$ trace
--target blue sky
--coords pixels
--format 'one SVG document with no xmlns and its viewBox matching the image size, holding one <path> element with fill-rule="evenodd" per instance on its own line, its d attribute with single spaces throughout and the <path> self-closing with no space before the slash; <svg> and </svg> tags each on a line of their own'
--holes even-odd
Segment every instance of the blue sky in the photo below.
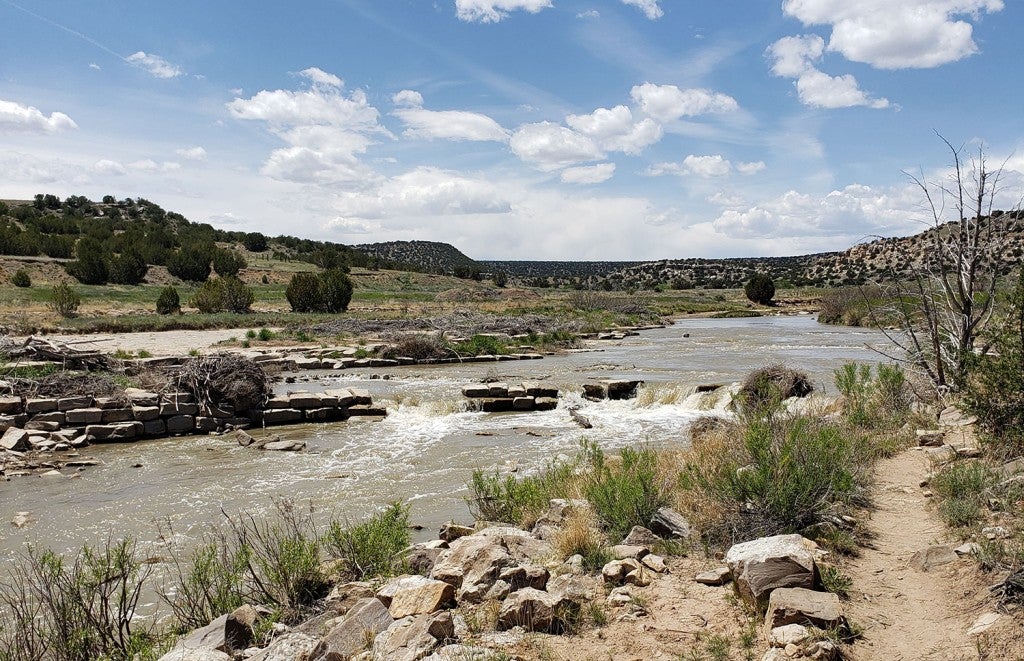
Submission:
<svg viewBox="0 0 1024 661">
<path fill-rule="evenodd" d="M 38 192 L 143 197 L 215 227 L 361 243 L 419 239 L 445 241 L 480 259 L 645 259 L 799 254 L 844 248 L 869 236 L 910 234 L 922 228 L 921 197 L 903 171 L 941 180 L 950 156 L 935 132 L 973 152 L 983 143 L 993 165 L 1006 164 L 1006 207 L 1024 193 L 1024 92 L 1019 69 L 1024 3 L 989 0 L 317 0 L 295 3 L 0 0 L 0 198 L 26 198 Z"/>
</svg>

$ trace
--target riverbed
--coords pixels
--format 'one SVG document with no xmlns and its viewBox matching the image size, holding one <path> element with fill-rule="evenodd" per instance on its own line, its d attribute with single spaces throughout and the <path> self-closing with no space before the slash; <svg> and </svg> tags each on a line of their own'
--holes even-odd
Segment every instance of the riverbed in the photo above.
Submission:
<svg viewBox="0 0 1024 661">
<path fill-rule="evenodd" d="M 299 383 L 278 385 L 278 390 L 318 390 L 351 386 L 369 390 L 377 403 L 387 405 L 389 415 L 383 420 L 354 419 L 339 423 L 302 425 L 255 432 L 306 439 L 307 453 L 265 452 L 237 446 L 232 436 L 198 436 L 89 447 L 83 452 L 102 461 L 102 465 L 59 477 L 23 477 L 0 483 L 0 511 L 6 523 L 18 512 L 29 512 L 34 521 L 23 528 L 0 524 L 0 558 L 17 553 L 30 543 L 63 551 L 129 534 L 146 544 L 158 544 L 168 522 L 180 540 L 194 539 L 223 519 L 223 513 L 251 512 L 258 515 L 273 508 L 275 499 L 288 499 L 318 512 L 355 521 L 394 499 L 411 503 L 411 520 L 432 536 L 443 521 L 469 521 L 465 485 L 476 467 L 528 473 L 559 456 L 572 456 L 583 437 L 612 449 L 645 442 L 658 447 L 687 444 L 689 423 L 703 415 L 728 415 L 714 399 L 693 394 L 698 385 L 734 383 L 753 369 L 777 362 L 808 372 L 819 391 L 834 393 L 831 373 L 845 361 L 877 362 L 882 358 L 866 345 L 885 346 L 882 334 L 866 329 L 819 325 L 811 316 L 738 319 L 690 319 L 619 341 L 592 343 L 591 350 L 535 360 L 334 372 L 304 372 Z M 508 381 L 538 380 L 557 386 L 563 394 L 558 409 L 547 412 L 486 414 L 464 410 L 461 386 L 484 379 Z M 639 398 L 617 402 L 587 402 L 580 395 L 583 382 L 614 378 L 644 380 Z M 583 431 L 567 413 L 575 405 L 594 425 Z"/>
</svg>

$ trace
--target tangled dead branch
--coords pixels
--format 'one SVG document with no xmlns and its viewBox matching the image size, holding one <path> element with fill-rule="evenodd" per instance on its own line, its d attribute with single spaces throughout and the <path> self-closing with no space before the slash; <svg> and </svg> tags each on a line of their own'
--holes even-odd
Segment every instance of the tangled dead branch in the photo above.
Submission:
<svg viewBox="0 0 1024 661">
<path fill-rule="evenodd" d="M 68 343 L 37 337 L 28 337 L 20 347 L 14 347 L 10 349 L 8 354 L 12 360 L 16 361 L 21 359 L 61 363 L 63 369 L 93 371 L 109 371 L 120 367 L 120 361 L 98 350 L 86 350 L 77 348 Z"/>
<path fill-rule="evenodd" d="M 221 353 L 194 358 L 185 363 L 169 385 L 175 389 L 192 393 L 199 404 L 209 406 L 231 404 L 238 412 L 260 408 L 265 404 L 271 392 L 270 382 L 264 370 L 256 361 L 235 354 Z"/>
</svg>

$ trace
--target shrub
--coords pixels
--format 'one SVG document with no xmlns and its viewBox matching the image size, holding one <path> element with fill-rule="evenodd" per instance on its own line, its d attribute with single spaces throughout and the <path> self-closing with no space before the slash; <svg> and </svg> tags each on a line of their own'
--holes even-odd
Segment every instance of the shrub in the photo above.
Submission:
<svg viewBox="0 0 1024 661">
<path fill-rule="evenodd" d="M 995 481 L 992 472 L 982 463 L 975 461 L 954 463 L 941 471 L 930 480 L 930 486 L 940 498 L 939 514 L 950 527 L 962 527 L 972 525 L 981 519 L 987 491 Z"/>
<path fill-rule="evenodd" d="M 648 448 L 637 450 L 625 448 L 620 452 L 621 465 L 611 467 L 596 444 L 585 448 L 591 467 L 585 489 L 586 498 L 591 504 L 602 526 L 614 540 L 622 540 L 634 526 L 647 526 L 658 509 L 666 504 L 667 498 L 658 478 L 656 453 Z"/>
<path fill-rule="evenodd" d="M 614 559 L 607 548 L 607 540 L 604 534 L 599 530 L 593 513 L 590 509 L 574 507 L 570 511 L 553 537 L 552 542 L 558 558 L 564 560 L 576 554 L 582 555 L 584 567 L 590 571 L 598 571 L 608 562 Z"/>
<path fill-rule="evenodd" d="M 497 521 L 517 524 L 529 528 L 547 511 L 551 499 L 572 497 L 574 484 L 580 479 L 576 474 L 577 462 L 554 461 L 537 474 L 517 478 L 513 475 L 502 477 L 498 471 L 490 472 L 477 469 L 473 473 L 469 487 L 471 494 L 467 501 L 470 511 L 477 520 Z"/>
<path fill-rule="evenodd" d="M 394 340 L 382 351 L 382 358 L 409 357 L 419 360 L 435 358 L 442 358 L 450 356 L 449 349 L 441 334 L 408 333 Z"/>
<path fill-rule="evenodd" d="M 66 271 L 80 282 L 84 284 L 102 285 L 106 283 L 108 279 L 107 255 L 108 251 L 97 239 L 88 236 L 80 239 L 75 249 L 76 259 L 65 266 Z"/>
<path fill-rule="evenodd" d="M 268 247 L 267 237 L 261 233 L 253 232 L 244 234 L 242 242 L 245 247 L 248 251 L 258 253 L 266 251 Z"/>
<path fill-rule="evenodd" d="M 332 521 L 325 538 L 325 547 L 331 555 L 344 561 L 346 570 L 354 580 L 364 580 L 390 575 L 401 569 L 403 551 L 409 546 L 411 539 L 409 528 L 409 506 L 396 502 L 387 507 L 384 511 L 376 514 L 366 521 L 349 527 L 344 527 L 337 521 Z"/>
<path fill-rule="evenodd" d="M 141 256 L 134 252 L 127 252 L 110 258 L 108 262 L 108 269 L 109 281 L 116 284 L 135 285 L 142 282 L 148 270 L 146 263 Z"/>
<path fill-rule="evenodd" d="M 254 294 L 246 285 L 236 278 L 232 277 L 212 278 L 203 283 L 196 291 L 191 301 L 191 305 L 197 308 L 203 313 L 211 313 L 225 311 L 239 313 L 248 312 L 254 300 Z"/>
<path fill-rule="evenodd" d="M 293 276 L 286 290 L 286 297 L 295 312 L 321 312 L 334 313 L 346 311 L 352 297 L 353 287 L 351 280 L 341 269 L 332 268 L 318 274 L 306 273 L 298 273 Z"/>
<path fill-rule="evenodd" d="M 18 269 L 12 276 L 11 281 L 14 286 L 21 288 L 26 288 L 31 287 L 31 279 L 27 272 L 23 269 Z"/>
<path fill-rule="evenodd" d="M 292 310 L 296 312 L 310 312 L 316 310 L 320 304 L 319 297 L 319 279 L 316 274 L 302 272 L 294 275 L 291 279 L 285 293 Z"/>
<path fill-rule="evenodd" d="M 75 316 L 81 303 L 81 299 L 77 292 L 65 283 L 53 286 L 49 306 L 54 312 L 63 317 L 70 317 Z"/>
<path fill-rule="evenodd" d="M 766 274 L 759 273 L 755 273 L 745 285 L 744 290 L 746 297 L 751 301 L 762 305 L 766 305 L 770 304 L 775 294 L 775 285 L 771 277 Z"/>
<path fill-rule="evenodd" d="M 214 251 L 212 261 L 213 269 L 220 277 L 236 276 L 247 265 L 245 259 L 233 250 L 219 249 Z"/>
<path fill-rule="evenodd" d="M 214 619 L 239 607 L 244 603 L 243 585 L 246 568 L 249 561 L 248 550 L 243 548 L 229 548 L 227 544 L 211 541 L 196 549 L 189 560 L 183 563 L 176 556 L 172 557 L 172 589 L 164 593 L 163 598 L 170 607 L 180 630 L 187 631 L 204 626 Z"/>
<path fill-rule="evenodd" d="M 872 370 L 869 364 L 846 363 L 834 372 L 836 387 L 843 396 L 844 410 L 848 421 L 854 425 L 872 428 L 897 423 L 903 420 L 909 408 L 908 388 L 903 370 L 897 365 L 878 364 L 876 368 L 876 376 L 872 378 Z"/>
<path fill-rule="evenodd" d="M 157 313 L 163 315 L 179 313 L 181 308 L 179 295 L 175 287 L 169 285 L 162 289 L 156 301 L 156 309 Z"/>
<path fill-rule="evenodd" d="M 346 311 L 351 300 L 353 292 L 353 285 L 348 275 L 340 269 L 334 268 L 322 272 L 319 276 L 319 292 L 322 303 L 321 312 L 337 313 Z"/>
<path fill-rule="evenodd" d="M 166 266 L 171 275 L 190 282 L 202 282 L 208 280 L 210 273 L 210 258 L 208 252 L 202 248 L 192 247 L 183 247 L 171 255 L 167 260 Z"/>
</svg>

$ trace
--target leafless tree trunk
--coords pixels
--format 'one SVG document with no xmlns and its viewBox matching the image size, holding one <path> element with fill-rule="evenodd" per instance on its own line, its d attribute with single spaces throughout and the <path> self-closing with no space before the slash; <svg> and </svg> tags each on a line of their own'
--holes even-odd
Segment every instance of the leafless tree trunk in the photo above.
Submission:
<svg viewBox="0 0 1024 661">
<path fill-rule="evenodd" d="M 942 390 L 957 389 L 965 375 L 968 357 L 974 352 L 976 339 L 992 317 L 996 298 L 994 294 L 999 275 L 1009 267 L 1004 261 L 1004 250 L 1017 213 L 993 214 L 1004 168 L 989 169 L 983 145 L 974 156 L 968 157 L 963 147 L 957 148 L 942 137 L 952 156 L 953 171 L 948 182 L 930 182 L 923 175 L 907 174 L 921 192 L 931 228 L 924 233 L 925 253 L 920 261 L 901 265 L 882 286 L 886 303 L 870 312 L 878 326 L 885 320 L 895 321 L 897 329 L 884 331 L 888 338 L 904 355 L 897 357 L 924 372 L 935 386 Z"/>
</svg>

